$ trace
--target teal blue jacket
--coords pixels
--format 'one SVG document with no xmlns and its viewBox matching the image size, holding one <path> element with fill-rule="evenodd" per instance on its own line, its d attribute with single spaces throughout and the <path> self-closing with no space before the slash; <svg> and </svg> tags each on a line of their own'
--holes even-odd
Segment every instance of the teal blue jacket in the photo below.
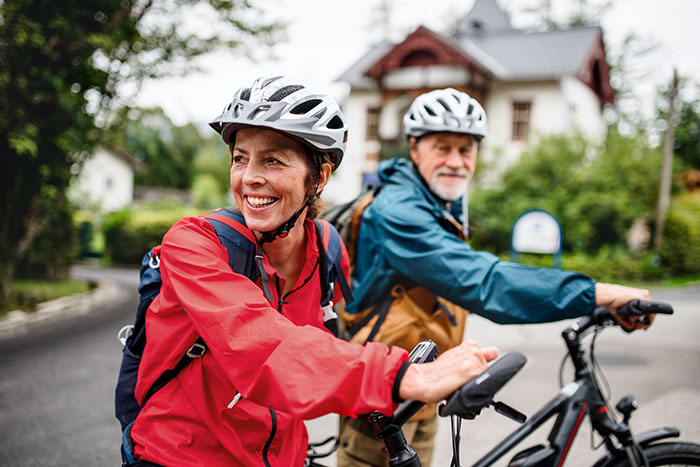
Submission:
<svg viewBox="0 0 700 467">
<path fill-rule="evenodd" d="M 383 186 L 379 193 L 363 214 L 358 240 L 356 263 L 353 276 L 353 293 L 356 300 L 345 309 L 353 314 L 375 305 L 397 284 L 422 286 L 437 295 L 490 320 L 501 324 L 550 322 L 590 314 L 595 307 L 595 281 L 581 273 L 545 268 L 537 268 L 503 261 L 490 253 L 474 250 L 456 235 L 456 228 L 444 219 L 446 207 L 427 187 L 408 160 L 397 158 L 380 163 L 378 174 Z M 461 200 L 450 204 L 452 216 L 461 219 Z"/>
</svg>

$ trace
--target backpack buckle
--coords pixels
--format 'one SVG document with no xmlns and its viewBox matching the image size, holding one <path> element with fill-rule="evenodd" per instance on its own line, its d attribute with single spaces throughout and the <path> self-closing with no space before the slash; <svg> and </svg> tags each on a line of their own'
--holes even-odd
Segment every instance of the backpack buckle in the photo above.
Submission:
<svg viewBox="0 0 700 467">
<path fill-rule="evenodd" d="M 134 325 L 124 325 L 119 331 L 117 335 L 118 340 L 119 340 L 122 345 L 122 346 L 126 346 L 126 343 L 128 339 L 133 333 Z"/>
<path fill-rule="evenodd" d="M 153 269 L 158 269 L 160 264 L 160 256 L 155 254 L 153 254 L 150 259 L 149 262 L 149 267 Z"/>
<path fill-rule="evenodd" d="M 199 343 L 195 343 L 190 347 L 186 353 L 187 356 L 193 359 L 198 358 L 200 358 L 204 354 L 206 350 L 205 346 Z"/>
</svg>

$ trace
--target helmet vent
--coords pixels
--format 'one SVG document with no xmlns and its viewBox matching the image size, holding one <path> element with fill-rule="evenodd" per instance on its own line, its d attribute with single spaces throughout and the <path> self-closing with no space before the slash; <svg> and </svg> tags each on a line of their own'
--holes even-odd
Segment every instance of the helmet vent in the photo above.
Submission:
<svg viewBox="0 0 700 467">
<path fill-rule="evenodd" d="M 299 115 L 307 113 L 323 101 L 320 99 L 312 99 L 301 103 L 292 109 L 290 113 Z"/>
<path fill-rule="evenodd" d="M 270 96 L 267 100 L 272 102 L 276 101 L 280 101 L 286 97 L 299 90 L 305 87 L 301 85 L 290 85 L 279 89 Z"/>
<path fill-rule="evenodd" d="M 326 126 L 331 129 L 339 129 L 343 128 L 344 124 L 343 120 L 337 115 L 335 115 L 328 123 Z"/>
<path fill-rule="evenodd" d="M 435 112 L 428 106 L 425 106 L 424 108 L 429 115 L 434 117 L 437 116 Z"/>
<path fill-rule="evenodd" d="M 240 99 L 242 100 L 249 101 L 251 92 L 250 88 L 246 88 L 241 92 Z"/>
<path fill-rule="evenodd" d="M 260 115 L 270 110 L 270 106 L 268 105 L 261 105 L 254 108 L 247 117 L 250 120 L 254 120 Z"/>
<path fill-rule="evenodd" d="M 451 110 L 449 105 L 448 105 L 446 101 L 441 98 L 438 98 L 437 101 L 439 103 L 443 106 L 446 111 L 450 111 Z"/>
</svg>

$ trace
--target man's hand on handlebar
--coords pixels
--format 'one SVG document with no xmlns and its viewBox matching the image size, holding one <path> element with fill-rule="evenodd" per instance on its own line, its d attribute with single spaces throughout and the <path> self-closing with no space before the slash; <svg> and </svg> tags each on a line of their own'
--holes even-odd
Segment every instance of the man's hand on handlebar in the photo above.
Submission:
<svg viewBox="0 0 700 467">
<path fill-rule="evenodd" d="M 620 307 L 633 300 L 641 300 L 650 301 L 651 297 L 648 290 L 606 283 L 597 282 L 596 285 L 596 305 L 605 307 L 613 316 L 623 329 L 629 332 L 635 330 L 649 328 L 655 319 L 655 314 L 646 315 L 643 320 L 638 317 L 631 315 L 619 315 L 618 311 Z"/>
<path fill-rule="evenodd" d="M 442 401 L 469 380 L 486 370 L 487 364 L 498 356 L 498 351 L 496 347 L 487 347 L 481 348 L 473 341 L 469 340 L 439 355 L 435 361 L 427 363 L 410 365 L 403 376 L 399 389 L 399 396 L 404 400 L 416 400 L 428 403 L 436 403 Z"/>
</svg>

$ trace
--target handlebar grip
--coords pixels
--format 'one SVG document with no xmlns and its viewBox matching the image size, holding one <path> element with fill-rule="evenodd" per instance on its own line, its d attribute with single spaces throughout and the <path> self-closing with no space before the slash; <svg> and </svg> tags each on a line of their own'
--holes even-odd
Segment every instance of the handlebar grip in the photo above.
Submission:
<svg viewBox="0 0 700 467">
<path fill-rule="evenodd" d="M 617 313 L 620 315 L 626 315 L 641 316 L 649 314 L 673 314 L 674 312 L 672 306 L 667 303 L 659 301 L 633 300 L 620 307 Z"/>
<path fill-rule="evenodd" d="M 439 414 L 444 417 L 449 415 L 474 414 L 491 403 L 495 394 L 523 367 L 527 359 L 521 352 L 513 351 L 500 358 L 492 364 L 481 374 L 471 379 L 449 397 L 446 402 L 440 405 Z M 474 418 L 472 416 L 463 418 Z"/>
</svg>

